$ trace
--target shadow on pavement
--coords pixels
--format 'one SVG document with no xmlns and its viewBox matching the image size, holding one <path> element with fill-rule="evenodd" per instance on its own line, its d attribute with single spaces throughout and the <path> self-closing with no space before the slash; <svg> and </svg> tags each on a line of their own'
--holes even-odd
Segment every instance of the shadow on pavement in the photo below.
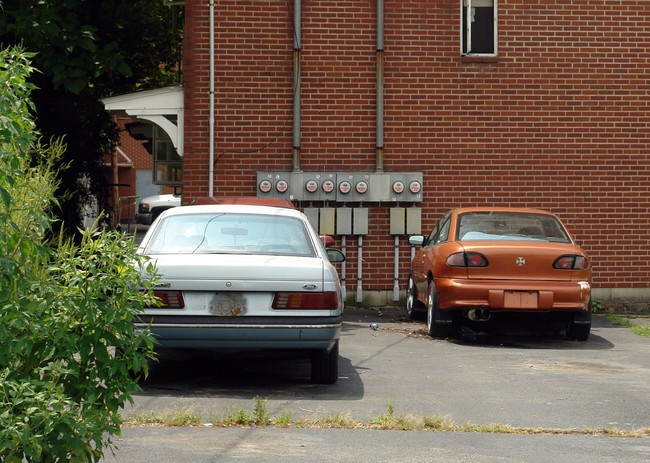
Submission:
<svg viewBox="0 0 650 463">
<path fill-rule="evenodd" d="M 592 331 L 587 341 L 581 342 L 566 339 L 563 323 L 555 321 L 544 316 L 527 316 L 523 313 L 512 316 L 500 317 L 484 323 L 472 323 L 468 321 L 460 327 L 454 335 L 445 340 L 449 342 L 480 347 L 502 347 L 524 349 L 583 350 L 607 350 L 615 347 L 611 342 L 597 334 L 599 329 L 618 328 L 603 316 L 594 315 L 592 319 Z M 401 332 L 407 336 L 426 339 L 431 339 L 428 335 L 425 321 L 407 319 L 404 309 L 394 308 L 377 310 L 351 310 L 345 315 L 349 321 L 368 325 L 377 324 L 377 329 Z"/>
<path fill-rule="evenodd" d="M 219 352 L 170 350 L 161 353 L 158 363 L 152 366 L 149 378 L 141 383 L 142 392 L 137 395 L 156 396 L 154 395 L 181 393 L 184 397 L 193 396 L 247 399 L 252 399 L 257 396 L 263 396 L 268 399 L 280 399 L 290 397 L 294 399 L 309 398 L 316 398 L 324 400 L 338 400 L 342 399 L 357 400 L 363 397 L 364 391 L 361 379 L 349 360 L 341 355 L 339 359 L 339 378 L 345 377 L 345 386 L 341 385 L 341 380 L 333 385 L 312 384 L 310 380 L 310 360 L 296 352 L 283 353 L 269 352 L 223 353 Z"/>
</svg>

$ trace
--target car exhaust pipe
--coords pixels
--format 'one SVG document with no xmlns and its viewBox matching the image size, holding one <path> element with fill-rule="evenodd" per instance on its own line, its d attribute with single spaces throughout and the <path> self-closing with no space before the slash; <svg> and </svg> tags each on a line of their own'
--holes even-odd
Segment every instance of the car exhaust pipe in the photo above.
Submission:
<svg viewBox="0 0 650 463">
<path fill-rule="evenodd" d="M 490 310 L 487 308 L 477 308 L 468 310 L 467 314 L 467 318 L 472 321 L 488 321 L 491 316 Z"/>
</svg>

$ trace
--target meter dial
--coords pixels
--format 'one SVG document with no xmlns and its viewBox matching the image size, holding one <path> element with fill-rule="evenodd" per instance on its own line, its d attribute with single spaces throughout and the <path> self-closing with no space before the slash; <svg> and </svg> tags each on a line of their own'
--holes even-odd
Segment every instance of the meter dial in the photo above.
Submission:
<svg viewBox="0 0 650 463">
<path fill-rule="evenodd" d="M 350 182 L 346 180 L 345 180 L 339 183 L 339 191 L 343 194 L 348 194 L 351 190 L 352 186 Z"/>
<path fill-rule="evenodd" d="M 334 182 L 331 180 L 325 180 L 322 185 L 322 188 L 325 193 L 330 193 L 334 190 L 335 186 Z"/>
<path fill-rule="evenodd" d="M 420 182 L 416 180 L 414 180 L 409 183 L 409 189 L 411 193 L 416 194 L 421 192 L 422 186 Z"/>
<path fill-rule="evenodd" d="M 266 193 L 270 192 L 272 188 L 272 184 L 271 181 L 267 180 L 261 180 L 259 184 L 259 190 L 264 193 Z"/>
<path fill-rule="evenodd" d="M 313 193 L 317 191 L 318 189 L 318 182 L 312 178 L 305 183 L 305 188 L 307 192 Z"/>
<path fill-rule="evenodd" d="M 399 180 L 393 182 L 392 187 L 393 192 L 397 194 L 401 194 L 405 189 L 405 185 L 403 181 Z"/>
<path fill-rule="evenodd" d="M 276 189 L 278 192 L 283 193 L 287 191 L 289 186 L 287 181 L 285 180 L 279 180 L 276 184 Z"/>
</svg>

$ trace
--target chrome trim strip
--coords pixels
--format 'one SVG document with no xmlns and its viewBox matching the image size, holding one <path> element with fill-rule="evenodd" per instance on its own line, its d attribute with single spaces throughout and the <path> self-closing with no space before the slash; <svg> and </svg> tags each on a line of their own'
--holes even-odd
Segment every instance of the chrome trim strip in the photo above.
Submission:
<svg viewBox="0 0 650 463">
<path fill-rule="evenodd" d="M 157 328 L 224 328 L 231 329 L 235 328 L 256 329 L 308 329 L 341 328 L 342 324 L 314 325 L 269 325 L 223 324 L 182 324 L 160 323 L 161 324 L 152 323 L 151 325 L 142 323 L 135 323 L 134 326 L 138 328 L 150 328 L 148 327 Z"/>
</svg>

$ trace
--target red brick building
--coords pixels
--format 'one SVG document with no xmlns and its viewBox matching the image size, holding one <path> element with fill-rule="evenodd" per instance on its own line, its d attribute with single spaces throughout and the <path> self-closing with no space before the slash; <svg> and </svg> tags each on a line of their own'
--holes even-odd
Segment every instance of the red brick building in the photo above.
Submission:
<svg viewBox="0 0 650 463">
<path fill-rule="evenodd" d="M 346 247 L 345 279 L 348 295 L 357 294 L 366 302 L 379 303 L 393 299 L 396 281 L 403 292 L 412 252 L 406 238 L 416 227 L 427 233 L 443 213 L 453 207 L 501 205 L 540 208 L 557 213 L 593 259 L 595 296 L 631 300 L 647 306 L 650 299 L 650 152 L 650 3 L 633 0 L 510 0 L 346 1 L 215 0 L 213 8 L 203 0 L 185 0 L 183 202 L 209 194 L 292 195 L 297 205 L 329 224 L 332 219 L 337 243 Z M 337 185 L 350 172 L 353 188 L 359 178 L 391 178 L 368 186 L 391 186 L 398 172 L 421 176 L 423 190 L 415 196 L 357 194 L 341 201 L 341 195 L 310 195 L 302 190 L 308 177 L 320 188 L 327 177 Z M 339 214 L 347 221 L 347 209 L 367 210 L 366 231 L 337 234 Z M 408 210 L 406 230 L 395 229 L 393 220 L 403 220 L 399 208 Z M 275 189 L 282 178 L 290 183 L 284 193 Z M 262 180 L 269 178 L 271 191 L 260 190 Z"/>
</svg>

